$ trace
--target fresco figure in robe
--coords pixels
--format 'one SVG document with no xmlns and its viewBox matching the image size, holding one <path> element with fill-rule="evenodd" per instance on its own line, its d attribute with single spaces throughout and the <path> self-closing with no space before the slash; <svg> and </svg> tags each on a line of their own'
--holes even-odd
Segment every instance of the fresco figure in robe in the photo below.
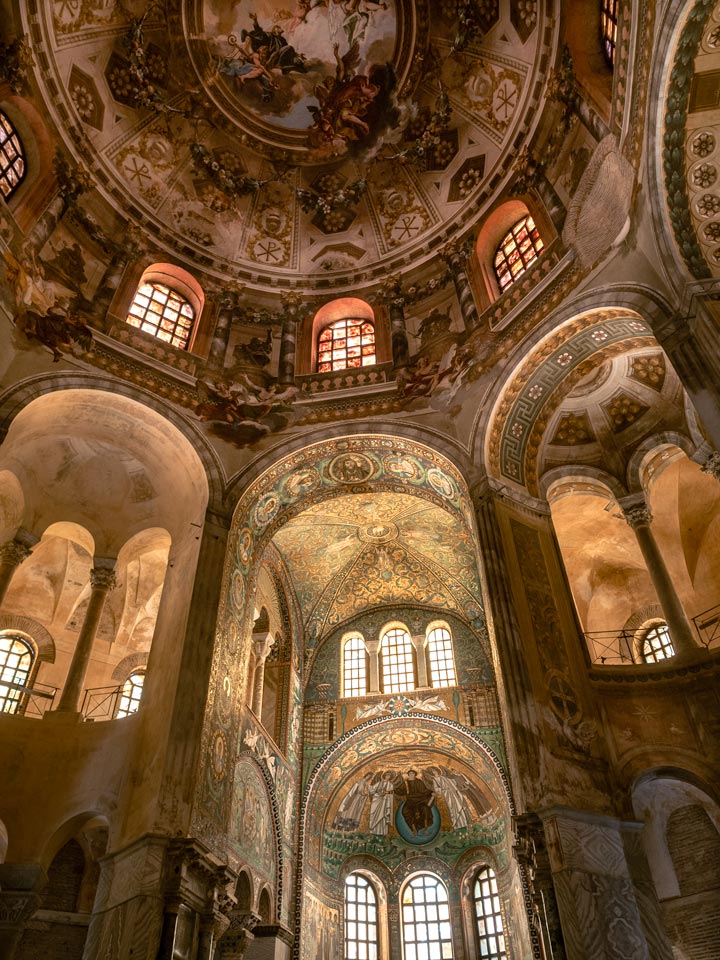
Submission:
<svg viewBox="0 0 720 960">
<path fill-rule="evenodd" d="M 432 807 L 435 795 L 425 781 L 418 774 L 417 770 L 409 769 L 402 780 L 395 788 L 395 794 L 399 801 L 404 803 L 402 815 L 410 831 L 415 835 L 431 827 L 433 823 Z"/>
<path fill-rule="evenodd" d="M 388 834 L 394 811 L 395 782 L 395 774 L 391 771 L 385 771 L 381 774 L 376 774 L 369 788 L 370 801 L 369 832 L 379 836 L 384 836 Z"/>
<path fill-rule="evenodd" d="M 467 800 L 459 788 L 454 778 L 442 767 L 433 766 L 427 769 L 426 775 L 431 778 L 435 795 L 441 798 L 445 802 L 451 821 L 453 829 L 468 827 L 470 823 L 470 811 Z"/>
<path fill-rule="evenodd" d="M 367 773 L 360 778 L 350 789 L 339 806 L 333 825 L 333 829 L 352 831 L 359 829 L 360 822 L 369 794 L 371 774 Z"/>
</svg>

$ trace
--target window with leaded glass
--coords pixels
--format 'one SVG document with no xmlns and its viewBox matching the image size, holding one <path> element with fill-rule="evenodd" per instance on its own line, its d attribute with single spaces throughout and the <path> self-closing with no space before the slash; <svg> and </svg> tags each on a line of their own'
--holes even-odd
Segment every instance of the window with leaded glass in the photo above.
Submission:
<svg viewBox="0 0 720 960">
<path fill-rule="evenodd" d="M 618 23 L 618 12 L 619 0 L 601 0 L 601 10 L 600 17 L 601 35 L 604 55 L 610 66 L 614 66 L 617 39 Z"/>
<path fill-rule="evenodd" d="M 516 223 L 502 240 L 496 251 L 494 262 L 494 268 L 501 292 L 508 288 L 537 258 L 545 246 L 532 217 L 528 214 Z"/>
<path fill-rule="evenodd" d="M 655 663 L 674 656 L 675 653 L 667 624 L 663 622 L 659 622 L 651 626 L 645 633 L 642 642 L 642 659 L 647 663 Z"/>
<path fill-rule="evenodd" d="M 16 713 L 20 708 L 23 692 L 22 688 L 26 686 L 34 660 L 34 652 L 30 644 L 20 636 L 10 633 L 2 633 L 0 637 L 0 712 L 7 713 Z"/>
<path fill-rule="evenodd" d="M 382 640 L 381 649 L 383 692 L 388 693 L 404 692 L 415 689 L 416 685 L 412 642 L 408 633 L 400 628 L 392 628 L 385 633 Z"/>
<path fill-rule="evenodd" d="M 367 320 L 352 318 L 337 321 L 324 328 L 319 335 L 317 344 L 318 352 L 317 371 L 321 373 L 361 367 L 376 364 L 375 330 L 373 324 Z"/>
<path fill-rule="evenodd" d="M 195 319 L 195 312 L 188 300 L 170 286 L 154 281 L 145 281 L 139 286 L 127 315 L 127 322 L 132 326 L 151 334 L 160 340 L 182 349 L 188 349 Z"/>
<path fill-rule="evenodd" d="M 130 674 L 123 686 L 116 715 L 117 718 L 123 718 L 137 712 L 142 697 L 145 675 L 144 671 L 137 670 Z"/>
<path fill-rule="evenodd" d="M 360 636 L 353 636 L 346 640 L 343 647 L 343 695 L 348 697 L 365 695 L 367 691 L 367 665 L 368 655 L 364 642 Z"/>
<path fill-rule="evenodd" d="M 6 114 L 0 111 L 0 191 L 6 201 L 10 199 L 23 181 L 26 171 L 25 151 L 21 140 L 14 126 Z"/>
<path fill-rule="evenodd" d="M 353 873 L 348 876 L 345 882 L 345 891 L 344 956 L 345 960 L 378 960 L 378 919 L 377 896 L 372 884 L 361 874 Z"/>
<path fill-rule="evenodd" d="M 412 878 L 405 887 L 402 894 L 402 925 L 404 960 L 453 960 L 452 938 L 447 890 L 441 880 L 433 874 L 425 873 Z"/>
<path fill-rule="evenodd" d="M 456 685 L 456 675 L 453 655 L 452 640 L 449 630 L 443 627 L 437 627 L 429 632 L 427 646 L 431 683 L 432 687 L 444 687 Z"/>
<path fill-rule="evenodd" d="M 473 896 L 478 944 L 478 956 L 486 960 L 504 960 L 507 956 L 502 916 L 495 872 L 489 867 L 484 867 L 478 874 L 475 880 L 473 891 Z"/>
</svg>

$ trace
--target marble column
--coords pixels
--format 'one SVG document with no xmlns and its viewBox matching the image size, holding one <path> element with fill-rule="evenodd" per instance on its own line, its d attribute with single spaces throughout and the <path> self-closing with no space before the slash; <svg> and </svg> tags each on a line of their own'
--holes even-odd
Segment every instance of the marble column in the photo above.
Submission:
<svg viewBox="0 0 720 960">
<path fill-rule="evenodd" d="M 557 807 L 541 813 L 567 960 L 671 960 L 666 941 L 660 936 L 647 937 L 642 906 L 634 882 L 634 870 L 626 855 L 626 832 L 639 826 L 583 811 Z"/>
<path fill-rule="evenodd" d="M 425 645 L 426 638 L 424 634 L 416 635 L 411 637 L 416 656 L 417 670 L 417 686 L 422 688 L 429 686 L 428 673 L 428 669 Z"/>
<path fill-rule="evenodd" d="M 28 237 L 27 246 L 32 253 L 37 254 L 44 246 L 50 236 L 53 232 L 66 209 L 65 200 L 60 192 L 56 191 L 50 199 L 35 223 Z"/>
<path fill-rule="evenodd" d="M 368 693 L 376 693 L 380 691 L 379 664 L 379 655 L 380 641 L 377 639 L 365 641 L 365 645 L 368 652 L 369 660 Z"/>
<path fill-rule="evenodd" d="M 300 298 L 296 293 L 289 293 L 283 299 L 284 312 L 282 322 L 278 374 L 278 386 L 290 386 L 295 382 L 297 339 L 297 328 L 300 317 L 302 305 Z"/>
<path fill-rule="evenodd" d="M 32 547 L 38 540 L 25 531 L 18 531 L 14 539 L 7 541 L 0 546 L 0 605 L 2 604 L 15 572 L 20 565 L 30 556 Z"/>
<path fill-rule="evenodd" d="M 394 370 L 398 371 L 406 368 L 409 362 L 409 344 L 404 312 L 404 298 L 400 295 L 399 286 L 395 294 L 387 303 L 389 314 L 391 334 L 391 344 Z"/>
<path fill-rule="evenodd" d="M 261 634 L 253 634 L 252 644 L 255 661 L 255 667 L 253 681 L 252 708 L 253 712 L 257 718 L 261 719 L 263 698 L 265 665 L 267 658 L 274 643 L 274 637 L 270 632 Z"/>
<path fill-rule="evenodd" d="M 446 263 L 450 271 L 459 305 L 462 319 L 466 330 L 471 331 L 479 325 L 480 319 L 467 271 L 467 261 L 472 249 L 471 243 L 467 242 L 462 244 L 452 240 L 441 251 L 441 256 Z"/>
<path fill-rule="evenodd" d="M 94 566 L 90 573 L 91 591 L 88 605 L 59 703 L 57 708 L 58 712 L 77 712 L 93 645 L 108 592 L 117 584 L 114 571 L 115 559 L 95 558 Z"/>
<path fill-rule="evenodd" d="M 523 874 L 529 902 L 531 940 L 534 946 L 536 955 L 540 955 L 544 960 L 566 960 L 566 955 L 558 907 L 542 821 L 535 813 L 513 817 L 514 842 L 513 853 Z"/>
<path fill-rule="evenodd" d="M 506 704 L 504 727 L 518 811 L 526 807 L 522 794 L 541 788 L 541 769 L 542 745 L 537 718 L 534 711 L 534 698 L 528 668 L 528 661 L 515 610 L 515 603 L 511 592 L 509 572 L 493 494 L 484 484 L 475 494 L 476 512 L 484 578 L 485 606 L 489 624 L 494 632 L 498 663 L 494 663 L 501 698 Z"/>
<path fill-rule="evenodd" d="M 216 323 L 209 351 L 208 362 L 212 365 L 220 368 L 224 367 L 229 343 L 232 323 L 233 313 L 237 306 L 237 301 L 234 291 L 224 291 L 218 299 L 218 310 Z"/>
<path fill-rule="evenodd" d="M 643 499 L 630 498 L 619 501 L 625 520 L 634 532 L 670 632 L 676 655 L 682 657 L 696 655 L 699 646 L 695 638 L 694 633 L 651 529 L 652 513 Z"/>
</svg>

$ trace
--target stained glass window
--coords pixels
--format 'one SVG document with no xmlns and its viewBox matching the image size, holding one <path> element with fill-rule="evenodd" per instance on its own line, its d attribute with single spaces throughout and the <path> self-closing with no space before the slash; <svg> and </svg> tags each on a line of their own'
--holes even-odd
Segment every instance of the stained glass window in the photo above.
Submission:
<svg viewBox="0 0 720 960">
<path fill-rule="evenodd" d="M 15 128 L 7 116 L 0 110 L 0 191 L 5 199 L 8 201 L 23 181 L 26 171 L 26 165 L 24 148 Z"/>
<path fill-rule="evenodd" d="M 614 66 L 617 39 L 618 21 L 618 10 L 619 0 L 601 0 L 601 15 L 600 19 L 603 50 L 606 59 L 611 66 Z"/>
<path fill-rule="evenodd" d="M 318 356 L 317 371 L 321 373 L 361 367 L 376 364 L 375 332 L 373 324 L 366 320 L 353 318 L 336 321 L 323 329 L 318 337 Z"/>
<path fill-rule="evenodd" d="M 412 642 L 408 633 L 401 629 L 392 628 L 383 637 L 381 646 L 383 693 L 396 693 L 416 689 Z"/>
<path fill-rule="evenodd" d="M 353 873 L 348 876 L 345 882 L 345 949 L 344 956 L 345 960 L 378 960 L 378 923 L 377 896 L 371 883 L 361 874 Z"/>
<path fill-rule="evenodd" d="M 181 349 L 187 349 L 195 318 L 195 312 L 189 302 L 180 294 L 169 286 L 156 282 L 146 281 L 140 285 L 131 304 L 127 318 L 129 324 Z"/>
<path fill-rule="evenodd" d="M 116 716 L 118 718 L 126 717 L 138 711 L 142 695 L 145 676 L 145 671 L 133 671 L 124 683 Z"/>
<path fill-rule="evenodd" d="M 0 634 L 0 712 L 7 713 L 15 713 L 19 710 L 23 693 L 21 689 L 15 689 L 26 685 L 33 664 L 34 654 L 31 646 L 21 637 L 11 633 Z"/>
<path fill-rule="evenodd" d="M 503 239 L 496 251 L 494 262 L 494 268 L 501 292 L 511 285 L 537 258 L 544 247 L 542 239 L 532 217 L 528 214 L 516 223 Z"/>
<path fill-rule="evenodd" d="M 432 873 L 416 875 L 405 887 L 402 894 L 402 924 L 404 960 L 453 960 L 452 938 L 447 890 L 441 880 Z"/>
<path fill-rule="evenodd" d="M 488 960 L 504 960 L 508 955 L 506 949 L 504 931 L 496 878 L 494 871 L 488 867 L 484 867 L 478 874 L 475 881 L 473 894 L 478 942 L 478 956 Z"/>
<path fill-rule="evenodd" d="M 362 638 L 358 636 L 353 636 L 346 641 L 343 648 L 343 692 L 346 697 L 366 695 L 367 690 L 367 652 Z"/>
<path fill-rule="evenodd" d="M 438 627 L 429 632 L 427 647 L 430 669 L 431 686 L 436 687 L 444 687 L 456 685 L 456 676 L 453 656 L 452 641 L 450 633 L 445 627 Z"/>
<path fill-rule="evenodd" d="M 654 663 L 674 656 L 675 654 L 668 627 L 666 623 L 660 622 L 650 627 L 644 635 L 642 646 L 642 657 L 645 663 Z"/>
</svg>

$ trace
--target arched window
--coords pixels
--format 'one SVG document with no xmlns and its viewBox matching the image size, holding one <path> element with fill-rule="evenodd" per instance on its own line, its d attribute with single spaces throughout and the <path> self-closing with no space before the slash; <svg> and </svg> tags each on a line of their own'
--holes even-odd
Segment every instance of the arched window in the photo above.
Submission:
<svg viewBox="0 0 720 960">
<path fill-rule="evenodd" d="M 415 689 L 416 684 L 412 642 L 408 633 L 400 628 L 392 628 L 385 633 L 382 639 L 381 648 L 383 693 L 394 693 L 403 692 Z"/>
<path fill-rule="evenodd" d="M 431 686 L 436 687 L 445 687 L 455 685 L 457 681 L 453 656 L 452 641 L 451 635 L 448 629 L 444 627 L 436 627 L 429 632 L 427 646 L 430 671 Z"/>
<path fill-rule="evenodd" d="M 675 653 L 667 624 L 661 621 L 649 627 L 643 636 L 641 654 L 643 661 L 647 663 L 655 663 L 674 656 Z"/>
<path fill-rule="evenodd" d="M 473 896 L 478 944 L 478 956 L 491 960 L 504 960 L 508 955 L 506 949 L 504 931 L 496 878 L 494 871 L 489 867 L 485 867 L 479 871 L 475 880 L 473 891 Z"/>
<path fill-rule="evenodd" d="M 601 36 L 604 55 L 609 65 L 614 67 L 617 38 L 618 22 L 618 8 L 619 0 L 601 0 L 601 11 L 600 16 Z"/>
<path fill-rule="evenodd" d="M 138 287 L 127 316 L 127 323 L 181 349 L 187 350 L 192 332 L 196 314 L 192 305 L 184 296 L 170 286 L 155 280 L 146 280 Z"/>
<path fill-rule="evenodd" d="M 23 692 L 21 688 L 26 687 L 32 667 L 34 658 L 34 652 L 30 644 L 21 636 L 9 632 L 0 634 L 0 712 L 7 713 L 17 713 L 20 708 Z"/>
<path fill-rule="evenodd" d="M 501 292 L 511 285 L 537 258 L 544 247 L 543 241 L 531 215 L 529 214 L 516 222 L 502 240 L 496 251 L 494 259 L 494 268 Z"/>
<path fill-rule="evenodd" d="M 26 171 L 25 151 L 21 140 L 15 128 L 6 114 L 0 111 L 0 191 L 6 201 L 10 199 L 23 181 Z"/>
<path fill-rule="evenodd" d="M 367 692 L 367 667 L 368 655 L 363 639 L 359 636 L 351 636 L 345 642 L 343 648 L 343 695 L 347 697 L 364 696 Z"/>
<path fill-rule="evenodd" d="M 319 333 L 317 347 L 317 369 L 318 373 L 337 371 L 376 364 L 375 328 L 371 321 L 358 318 L 347 318 L 332 323 Z"/>
<path fill-rule="evenodd" d="M 132 672 L 125 682 L 123 686 L 116 717 L 121 718 L 126 717 L 134 713 L 138 710 L 142 696 L 145 674 L 145 670 L 137 670 Z"/>
<path fill-rule="evenodd" d="M 344 909 L 345 914 L 344 931 L 344 960 L 378 960 L 378 918 L 377 895 L 371 883 L 362 874 L 352 873 L 346 879 Z"/>
<path fill-rule="evenodd" d="M 413 878 L 405 887 L 402 894 L 402 925 L 404 960 L 452 960 L 453 954 L 448 895 L 445 886 L 437 876 L 425 872 Z"/>
</svg>

